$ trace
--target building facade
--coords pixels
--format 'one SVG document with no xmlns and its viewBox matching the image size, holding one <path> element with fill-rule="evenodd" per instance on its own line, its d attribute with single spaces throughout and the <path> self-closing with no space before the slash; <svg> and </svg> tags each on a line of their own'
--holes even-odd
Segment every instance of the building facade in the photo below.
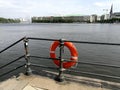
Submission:
<svg viewBox="0 0 120 90">
<path fill-rule="evenodd" d="M 97 21 L 97 15 L 95 14 L 93 15 L 91 15 L 90 18 L 90 22 L 93 23 Z"/>
</svg>

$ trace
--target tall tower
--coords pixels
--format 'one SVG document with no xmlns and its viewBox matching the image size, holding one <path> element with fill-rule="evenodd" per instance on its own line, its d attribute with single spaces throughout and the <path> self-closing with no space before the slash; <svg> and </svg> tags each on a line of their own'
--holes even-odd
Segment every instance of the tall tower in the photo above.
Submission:
<svg viewBox="0 0 120 90">
<path fill-rule="evenodd" d="M 113 10 L 113 4 L 111 5 L 110 14 L 110 20 L 112 18 Z"/>
</svg>

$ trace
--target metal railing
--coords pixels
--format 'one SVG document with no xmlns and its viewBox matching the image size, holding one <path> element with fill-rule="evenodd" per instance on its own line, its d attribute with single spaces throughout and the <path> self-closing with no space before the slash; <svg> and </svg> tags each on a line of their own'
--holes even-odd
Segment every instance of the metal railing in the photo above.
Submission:
<svg viewBox="0 0 120 90">
<path fill-rule="evenodd" d="M 16 59 L 11 61 L 4 65 L 2 65 L 0 66 L 0 70 L 18 61 L 25 57 L 25 55 L 23 55 L 21 56 Z M 7 47 L 0 51 L 0 54 L 6 51 L 10 48 L 14 46 L 24 40 L 25 37 L 24 37 L 20 39 Z M 13 69 L 3 73 L 3 74 L 0 75 L 0 77 L 4 76 L 20 68 L 25 66 L 25 64 L 23 64 L 19 66 L 14 68 Z"/>
<path fill-rule="evenodd" d="M 12 72 L 24 66 L 25 66 L 26 70 L 26 73 L 24 74 L 28 75 L 32 74 L 32 71 L 31 66 L 46 68 L 58 70 L 59 72 L 56 78 L 55 78 L 56 80 L 61 82 L 62 81 L 64 80 L 63 73 L 63 72 L 65 69 L 63 68 L 62 64 L 67 61 L 68 62 L 75 62 L 67 59 L 63 59 L 62 57 L 63 53 L 62 54 L 64 44 L 62 43 L 67 42 L 68 42 L 68 40 L 58 39 L 52 39 L 40 38 L 28 37 L 24 37 L 22 38 L 9 46 L 2 50 L 0 52 L 1 53 L 16 45 L 17 44 L 22 41 L 24 42 L 25 54 L 26 55 L 23 55 L 16 59 L 2 66 L 0 66 L 0 70 L 5 67 L 6 67 L 11 64 L 18 61 L 19 60 L 23 58 L 25 58 L 25 60 L 26 62 L 22 65 L 15 68 L 14 69 L 4 73 L 1 75 L 0 76 L 0 77 L 10 73 L 11 72 Z M 34 56 L 29 54 L 29 49 L 28 44 L 29 40 L 33 40 L 48 41 L 58 41 L 60 42 L 59 51 L 59 58 L 41 57 L 43 56 Z M 31 63 L 30 64 L 30 60 L 32 57 L 37 58 L 47 59 L 54 60 L 60 60 L 60 66 L 58 67 L 54 67 L 50 66 L 42 65 Z M 80 73 L 89 75 L 98 76 L 105 77 L 109 78 L 120 79 L 120 77 L 107 75 L 94 73 L 88 72 L 83 72 L 76 69 L 77 70 L 72 70 L 68 69 L 68 70 L 65 71 L 67 71 Z M 120 44 L 118 43 L 109 43 L 93 42 L 79 41 L 75 41 L 69 40 L 69 42 L 77 43 L 82 44 L 92 44 L 105 45 L 109 45 L 120 46 Z M 103 64 L 93 63 L 83 62 L 77 61 L 77 63 L 82 64 L 93 65 L 100 66 L 109 67 L 116 68 L 120 68 L 120 66 L 112 65 Z"/>
</svg>

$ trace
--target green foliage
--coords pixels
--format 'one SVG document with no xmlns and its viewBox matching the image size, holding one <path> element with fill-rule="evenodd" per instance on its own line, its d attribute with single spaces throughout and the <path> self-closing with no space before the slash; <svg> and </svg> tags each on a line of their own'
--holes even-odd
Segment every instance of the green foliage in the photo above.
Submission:
<svg viewBox="0 0 120 90">
<path fill-rule="evenodd" d="M 73 20 L 68 20 L 58 19 L 54 19 L 52 20 L 32 20 L 32 23 L 73 23 Z"/>
<path fill-rule="evenodd" d="M 68 23 L 79 22 L 81 21 L 75 21 L 74 19 L 67 17 L 69 18 L 65 19 L 62 17 L 49 17 L 51 18 L 46 17 L 44 18 L 43 16 L 43 19 L 37 19 L 37 20 L 33 18 L 32 19 L 32 23 Z"/>
<path fill-rule="evenodd" d="M 8 19 L 0 17 L 0 23 L 20 23 L 20 20 L 18 19 Z"/>
<path fill-rule="evenodd" d="M 43 17 L 39 19 L 32 18 L 32 23 L 72 23 L 76 22 L 83 23 L 90 23 L 89 19 L 88 21 L 84 21 L 80 20 L 82 21 L 74 19 L 74 17 L 70 16 L 68 17 L 63 18 L 65 17 Z M 94 23 L 120 23 L 120 18 L 111 18 L 113 19 L 103 20 L 97 21 Z"/>
</svg>

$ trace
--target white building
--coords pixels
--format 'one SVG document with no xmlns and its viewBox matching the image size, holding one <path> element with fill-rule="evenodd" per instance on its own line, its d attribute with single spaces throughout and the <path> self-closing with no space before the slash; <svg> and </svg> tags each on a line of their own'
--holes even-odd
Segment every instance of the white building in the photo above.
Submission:
<svg viewBox="0 0 120 90">
<path fill-rule="evenodd" d="M 110 14 L 105 14 L 104 16 L 104 20 L 106 20 L 110 19 Z"/>
<path fill-rule="evenodd" d="M 100 21 L 101 20 L 101 16 L 97 16 L 97 21 Z"/>
<path fill-rule="evenodd" d="M 91 15 L 90 18 L 90 22 L 93 23 L 97 21 L 97 15 L 93 14 L 95 15 Z"/>
<path fill-rule="evenodd" d="M 23 23 L 31 23 L 31 19 L 25 18 L 20 18 L 20 22 Z"/>
</svg>

